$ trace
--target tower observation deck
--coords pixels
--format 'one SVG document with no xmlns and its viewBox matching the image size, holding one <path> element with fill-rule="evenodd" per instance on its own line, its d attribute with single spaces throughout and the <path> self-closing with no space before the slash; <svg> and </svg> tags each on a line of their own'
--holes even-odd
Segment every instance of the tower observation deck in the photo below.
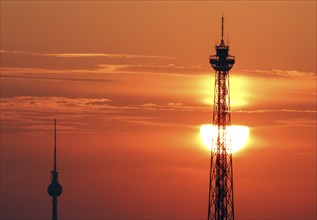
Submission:
<svg viewBox="0 0 317 220">
<path fill-rule="evenodd" d="M 229 72 L 235 63 L 235 57 L 229 55 L 229 46 L 225 44 L 223 37 L 224 37 L 224 18 L 222 15 L 222 25 L 221 40 L 220 44 L 215 47 L 216 51 L 215 55 L 210 56 L 210 63 L 215 72 L 214 102 L 213 111 L 213 126 L 217 127 L 217 137 L 213 140 L 211 153 L 210 172 L 209 196 L 208 209 L 208 220 L 234 220 L 233 180 L 232 155 L 231 139 L 227 133 L 228 129 L 231 125 L 230 98 Z"/>
</svg>

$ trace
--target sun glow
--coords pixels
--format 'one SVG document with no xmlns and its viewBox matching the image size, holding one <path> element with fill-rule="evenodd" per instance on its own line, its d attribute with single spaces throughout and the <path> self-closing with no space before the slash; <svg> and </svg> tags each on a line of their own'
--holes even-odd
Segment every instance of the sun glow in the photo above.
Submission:
<svg viewBox="0 0 317 220">
<path fill-rule="evenodd" d="M 227 130 L 226 139 L 227 145 L 231 144 L 230 143 L 230 136 L 231 138 L 232 154 L 240 150 L 244 147 L 248 140 L 249 134 L 249 128 L 246 126 L 241 126 L 233 125 L 229 127 L 227 127 L 226 132 Z M 200 126 L 200 136 L 203 143 L 206 147 L 210 150 L 216 151 L 216 146 L 218 130 L 216 126 L 214 126 L 211 124 L 204 124 Z"/>
</svg>

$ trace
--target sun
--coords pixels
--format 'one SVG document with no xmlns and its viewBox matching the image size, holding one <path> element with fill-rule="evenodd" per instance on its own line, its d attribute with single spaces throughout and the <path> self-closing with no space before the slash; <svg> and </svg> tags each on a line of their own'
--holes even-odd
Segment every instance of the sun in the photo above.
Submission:
<svg viewBox="0 0 317 220">
<path fill-rule="evenodd" d="M 231 135 L 232 150 L 232 154 L 240 150 L 244 147 L 248 140 L 249 134 L 249 128 L 246 126 L 237 125 L 233 125 L 227 128 L 227 135 L 226 139 L 229 140 Z M 212 125 L 213 124 L 204 124 L 200 126 L 200 136 L 203 143 L 209 150 L 217 148 L 214 145 L 212 149 L 213 140 L 216 140 L 218 131 L 217 127 Z"/>
</svg>

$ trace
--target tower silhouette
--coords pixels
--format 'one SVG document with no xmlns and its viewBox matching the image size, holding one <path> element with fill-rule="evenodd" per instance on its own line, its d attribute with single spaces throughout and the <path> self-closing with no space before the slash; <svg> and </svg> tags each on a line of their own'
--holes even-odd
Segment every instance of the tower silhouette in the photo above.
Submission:
<svg viewBox="0 0 317 220">
<path fill-rule="evenodd" d="M 235 57 L 229 55 L 229 46 L 225 44 L 223 37 L 224 37 L 224 18 L 222 15 L 221 43 L 215 47 L 216 51 L 215 55 L 210 56 L 210 63 L 215 72 L 214 106 L 213 107 L 213 126 L 217 127 L 217 137 L 213 140 L 211 153 L 210 172 L 209 197 L 208 210 L 208 220 L 234 220 L 233 178 L 232 157 L 231 140 L 228 134 L 228 129 L 231 125 L 230 98 L 229 73 L 235 62 Z"/>
<path fill-rule="evenodd" d="M 48 187 L 47 191 L 48 193 L 52 198 L 52 220 L 57 220 L 57 197 L 61 195 L 62 193 L 62 186 L 59 184 L 58 179 L 58 174 L 56 166 L 56 118 L 54 121 L 54 162 L 54 166 L 52 171 L 51 172 L 51 182 Z"/>
</svg>

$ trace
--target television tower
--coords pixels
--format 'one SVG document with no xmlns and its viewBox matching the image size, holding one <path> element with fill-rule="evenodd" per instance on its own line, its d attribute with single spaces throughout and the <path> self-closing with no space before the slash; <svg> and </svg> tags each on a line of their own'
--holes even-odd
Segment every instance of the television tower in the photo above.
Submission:
<svg viewBox="0 0 317 220">
<path fill-rule="evenodd" d="M 54 162 L 54 166 L 52 171 L 51 172 L 51 182 L 47 190 L 48 194 L 52 197 L 52 220 L 57 220 L 57 197 L 61 195 L 62 193 L 62 186 L 59 184 L 58 179 L 58 174 L 56 166 L 56 118 L 54 121 Z"/>
<path fill-rule="evenodd" d="M 229 46 L 225 44 L 223 37 L 224 37 L 224 18 L 222 14 L 221 43 L 215 47 L 216 51 L 215 55 L 210 56 L 210 63 L 215 72 L 214 104 L 213 109 L 213 126 L 217 127 L 217 137 L 213 140 L 211 153 L 210 174 L 209 194 L 208 213 L 208 220 L 234 220 L 234 209 L 233 186 L 233 178 L 232 157 L 231 140 L 228 134 L 228 129 L 231 125 L 230 98 L 229 75 L 229 71 L 233 66 L 235 62 L 235 57 L 229 55 Z"/>
</svg>

